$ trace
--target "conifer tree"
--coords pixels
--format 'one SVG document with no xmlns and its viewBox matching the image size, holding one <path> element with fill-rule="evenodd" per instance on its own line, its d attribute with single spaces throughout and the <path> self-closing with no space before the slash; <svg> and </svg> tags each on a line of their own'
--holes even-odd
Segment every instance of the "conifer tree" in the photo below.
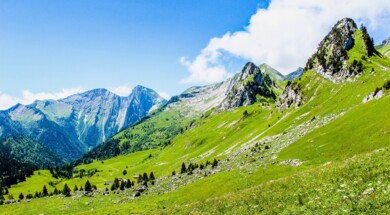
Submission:
<svg viewBox="0 0 390 215">
<path fill-rule="evenodd" d="M 126 187 L 127 189 L 131 188 L 131 182 L 129 178 L 126 183 Z"/>
<path fill-rule="evenodd" d="M 185 173 L 187 170 L 185 163 L 183 161 L 181 168 L 181 174 Z"/>
<path fill-rule="evenodd" d="M 48 196 L 48 191 L 45 185 L 43 186 L 42 195 L 43 197 Z"/>
<path fill-rule="evenodd" d="M 90 182 L 89 181 L 88 179 L 85 184 L 85 191 L 87 191 L 91 192 L 92 190 L 92 186 Z"/>
<path fill-rule="evenodd" d="M 75 185 L 74 190 L 74 192 L 78 191 L 78 189 L 77 185 Z"/>
<path fill-rule="evenodd" d="M 65 184 L 62 192 L 63 194 L 64 195 L 66 196 L 64 197 L 70 197 L 71 195 L 71 190 L 67 184 Z"/>
<path fill-rule="evenodd" d="M 149 179 L 147 173 L 144 173 L 143 176 L 143 180 L 147 182 L 148 180 L 149 182 Z"/>
<path fill-rule="evenodd" d="M 149 177 L 151 181 L 155 180 L 155 177 L 153 172 L 151 172 Z"/>
<path fill-rule="evenodd" d="M 24 197 L 23 193 L 20 193 L 19 196 L 19 200 L 23 200 L 24 198 Z"/>
<path fill-rule="evenodd" d="M 122 192 L 125 188 L 125 182 L 123 180 L 120 185 L 120 190 L 122 190 Z"/>
</svg>

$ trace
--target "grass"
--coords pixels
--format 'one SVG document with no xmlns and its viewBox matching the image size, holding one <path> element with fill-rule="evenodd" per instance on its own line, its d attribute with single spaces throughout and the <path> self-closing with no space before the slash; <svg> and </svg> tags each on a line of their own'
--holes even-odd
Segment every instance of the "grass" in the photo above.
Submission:
<svg viewBox="0 0 390 215">
<path fill-rule="evenodd" d="M 83 185 L 87 179 L 100 188 L 105 188 L 104 181 L 112 181 L 116 177 L 130 178 L 134 175 L 153 171 L 161 184 L 172 183 L 169 176 L 174 169 L 178 173 L 182 163 L 199 163 L 216 158 L 224 162 L 221 167 L 232 169 L 205 177 L 188 176 L 190 182 L 186 184 L 179 184 L 176 189 L 163 194 L 150 192 L 136 199 L 130 198 L 132 192 L 103 196 L 97 194 L 95 198 L 72 198 L 54 197 L 34 200 L 0 207 L 0 214 L 53 214 L 60 212 L 66 214 L 85 213 L 104 214 L 127 213 L 200 214 L 207 213 L 226 214 L 277 213 L 287 214 L 310 213 L 383 213 L 389 210 L 389 164 L 390 126 L 389 117 L 390 92 L 386 92 L 383 98 L 362 103 L 362 99 L 383 84 L 385 80 L 390 80 L 390 73 L 385 69 L 390 67 L 390 59 L 374 56 L 364 60 L 364 71 L 352 81 L 341 84 L 334 84 L 320 76 L 315 71 L 308 71 L 299 79 L 294 81 L 301 86 L 305 101 L 301 107 L 278 111 L 273 106 L 258 104 L 247 107 L 241 107 L 231 111 L 213 113 L 209 112 L 194 122 L 192 127 L 177 135 L 167 147 L 142 151 L 119 156 L 102 162 L 96 160 L 89 164 L 77 166 L 76 170 L 99 170 L 93 176 L 81 178 L 75 177 L 69 180 L 54 180 L 47 171 L 41 171 L 41 175 L 35 174 L 25 182 L 11 187 L 10 191 L 15 197 L 21 192 L 41 190 L 44 183 L 54 182 L 59 190 L 66 182 L 70 187 Z M 362 60 L 361 34 L 356 33 L 356 46 L 348 52 L 351 60 L 355 59 Z M 264 142 L 272 148 L 253 155 L 244 149 L 256 141 Z M 151 126 L 163 128 L 173 116 L 160 115 L 154 125 L 140 124 L 140 134 L 145 135 L 142 125 L 147 129 Z M 280 165 L 281 161 L 296 159 L 303 162 L 301 166 Z M 294 135 L 294 142 L 284 145 L 279 143 L 288 135 Z M 123 170 L 128 171 L 127 175 L 123 176 Z M 296 131 L 301 127 L 304 131 Z"/>
</svg>

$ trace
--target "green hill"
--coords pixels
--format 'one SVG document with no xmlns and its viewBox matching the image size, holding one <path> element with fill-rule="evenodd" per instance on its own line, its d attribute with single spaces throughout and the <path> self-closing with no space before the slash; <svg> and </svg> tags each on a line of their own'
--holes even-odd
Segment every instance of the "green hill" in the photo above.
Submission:
<svg viewBox="0 0 390 215">
<path fill-rule="evenodd" d="M 72 197 L 68 198 L 61 195 L 34 199 L 16 204 L 2 205 L 0 209 L 1 214 L 78 214 L 126 214 L 130 213 L 161 214 L 290 214 L 366 213 L 379 214 L 389 211 L 389 174 L 390 120 L 389 106 L 390 102 L 390 59 L 382 55 L 368 52 L 370 48 L 364 30 L 358 30 L 352 19 L 342 19 L 320 45 L 318 51 L 310 59 L 302 76 L 298 79 L 289 82 L 277 102 L 260 102 L 226 111 L 219 109 L 219 105 L 210 105 L 203 109 L 183 104 L 199 104 L 193 95 L 189 101 L 182 98 L 180 105 L 169 106 L 169 111 L 157 111 L 135 126 L 116 135 L 118 145 L 123 146 L 127 140 L 119 139 L 125 135 L 136 134 L 139 125 L 139 135 L 147 135 L 156 142 L 171 141 L 163 147 L 152 147 L 143 141 L 130 143 L 129 153 L 117 153 L 115 157 L 101 161 L 99 156 L 90 156 L 87 164 L 78 165 L 74 168 L 71 178 L 54 179 L 48 171 L 38 171 L 24 182 L 11 187 L 8 191 L 16 197 L 20 193 L 34 193 L 42 190 L 43 185 L 47 186 L 50 192 L 65 187 L 84 186 L 87 179 L 98 188 L 91 197 L 85 197 L 81 191 L 72 192 Z M 136 184 L 131 189 L 110 189 L 115 178 L 131 179 Z M 175 126 L 179 128 L 187 124 L 186 129 L 166 138 L 157 136 Z M 133 176 L 153 172 L 157 180 L 137 182 Z M 181 119 L 179 113 L 172 111 L 187 110 Z M 212 89 L 229 89 L 216 84 Z M 344 46 L 352 40 L 344 38 L 352 38 L 354 45 Z M 201 95 L 198 87 L 191 90 Z M 142 150 L 131 148 L 138 144 Z M 147 188 L 143 191 L 138 191 L 146 184 Z M 342 35 L 337 41 L 330 39 Z M 197 114 L 187 115 L 195 110 Z M 137 192 L 141 196 L 133 197 Z M 109 194 L 104 193 L 107 187 Z M 140 129 L 150 127 L 154 129 Z"/>
</svg>

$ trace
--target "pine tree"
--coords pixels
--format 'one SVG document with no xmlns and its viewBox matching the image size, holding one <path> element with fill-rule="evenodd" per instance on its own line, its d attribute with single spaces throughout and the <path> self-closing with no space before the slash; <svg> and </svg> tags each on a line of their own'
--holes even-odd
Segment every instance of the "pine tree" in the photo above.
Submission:
<svg viewBox="0 0 390 215">
<path fill-rule="evenodd" d="M 75 185 L 74 190 L 74 192 L 78 191 L 78 189 L 77 185 Z"/>
<path fill-rule="evenodd" d="M 119 179 L 117 178 L 116 177 L 114 181 L 115 189 L 116 189 L 120 187 Z"/>
<path fill-rule="evenodd" d="M 124 170 L 123 173 L 124 177 L 127 173 L 127 170 Z"/>
<path fill-rule="evenodd" d="M 181 168 L 181 174 L 185 173 L 187 169 L 185 164 L 183 161 Z"/>
<path fill-rule="evenodd" d="M 34 196 L 34 198 L 39 198 L 39 195 L 37 191 Z"/>
<path fill-rule="evenodd" d="M 48 191 L 45 185 L 43 186 L 42 195 L 43 197 L 48 196 Z"/>
<path fill-rule="evenodd" d="M 122 192 L 125 188 L 125 182 L 123 180 L 120 185 L 120 190 L 122 190 Z"/>
<path fill-rule="evenodd" d="M 90 182 L 89 181 L 88 179 L 85 184 L 85 191 L 90 191 L 88 192 L 92 191 L 92 186 Z"/>
<path fill-rule="evenodd" d="M 129 178 L 126 183 L 126 187 L 127 189 L 131 188 L 131 182 Z"/>
<path fill-rule="evenodd" d="M 84 191 L 83 186 L 81 186 L 80 189 L 80 191 Z"/>
<path fill-rule="evenodd" d="M 111 189 L 111 191 L 114 191 L 116 189 L 115 184 L 112 184 Z"/>
<path fill-rule="evenodd" d="M 66 196 L 64 197 L 70 197 L 71 195 L 71 190 L 67 184 L 65 184 L 62 192 L 63 194 L 64 195 Z"/>
<path fill-rule="evenodd" d="M 142 175 L 140 173 L 138 176 L 137 183 L 141 183 L 143 179 Z"/>
<path fill-rule="evenodd" d="M 215 159 L 214 159 L 212 167 L 214 168 L 214 167 L 218 166 L 218 161 Z"/>
<path fill-rule="evenodd" d="M 151 181 L 155 180 L 155 177 L 153 172 L 151 172 L 150 175 L 150 177 L 149 177 Z"/>
<path fill-rule="evenodd" d="M 143 176 L 143 180 L 147 182 L 148 180 L 149 182 L 149 179 L 147 173 L 144 173 Z"/>
<path fill-rule="evenodd" d="M 176 174 L 176 172 L 174 171 L 172 171 L 172 176 L 175 176 Z"/>
</svg>

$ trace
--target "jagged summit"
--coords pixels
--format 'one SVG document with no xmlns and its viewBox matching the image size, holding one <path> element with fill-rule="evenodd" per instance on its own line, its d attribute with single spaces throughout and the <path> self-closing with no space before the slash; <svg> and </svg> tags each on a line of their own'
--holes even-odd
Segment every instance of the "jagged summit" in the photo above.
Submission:
<svg viewBox="0 0 390 215">
<path fill-rule="evenodd" d="M 321 42 L 317 50 L 308 61 L 306 65 L 305 70 L 315 69 L 317 73 L 330 80 L 335 83 L 341 82 L 342 80 L 351 76 L 357 73 L 353 68 L 347 68 L 346 62 L 349 58 L 347 52 L 349 50 L 354 46 L 354 39 L 353 35 L 358 29 L 356 23 L 352 19 L 348 18 L 344 18 L 336 23 L 330 32 Z"/>
<path fill-rule="evenodd" d="M 233 109 L 237 107 L 250 105 L 258 101 L 267 100 L 275 100 L 276 96 L 272 89 L 275 85 L 274 80 L 267 74 L 262 73 L 259 67 L 252 62 L 248 62 L 244 67 L 241 73 L 240 73 L 233 79 L 227 92 L 226 97 L 222 103 L 220 107 L 225 110 L 229 109 Z"/>
</svg>

